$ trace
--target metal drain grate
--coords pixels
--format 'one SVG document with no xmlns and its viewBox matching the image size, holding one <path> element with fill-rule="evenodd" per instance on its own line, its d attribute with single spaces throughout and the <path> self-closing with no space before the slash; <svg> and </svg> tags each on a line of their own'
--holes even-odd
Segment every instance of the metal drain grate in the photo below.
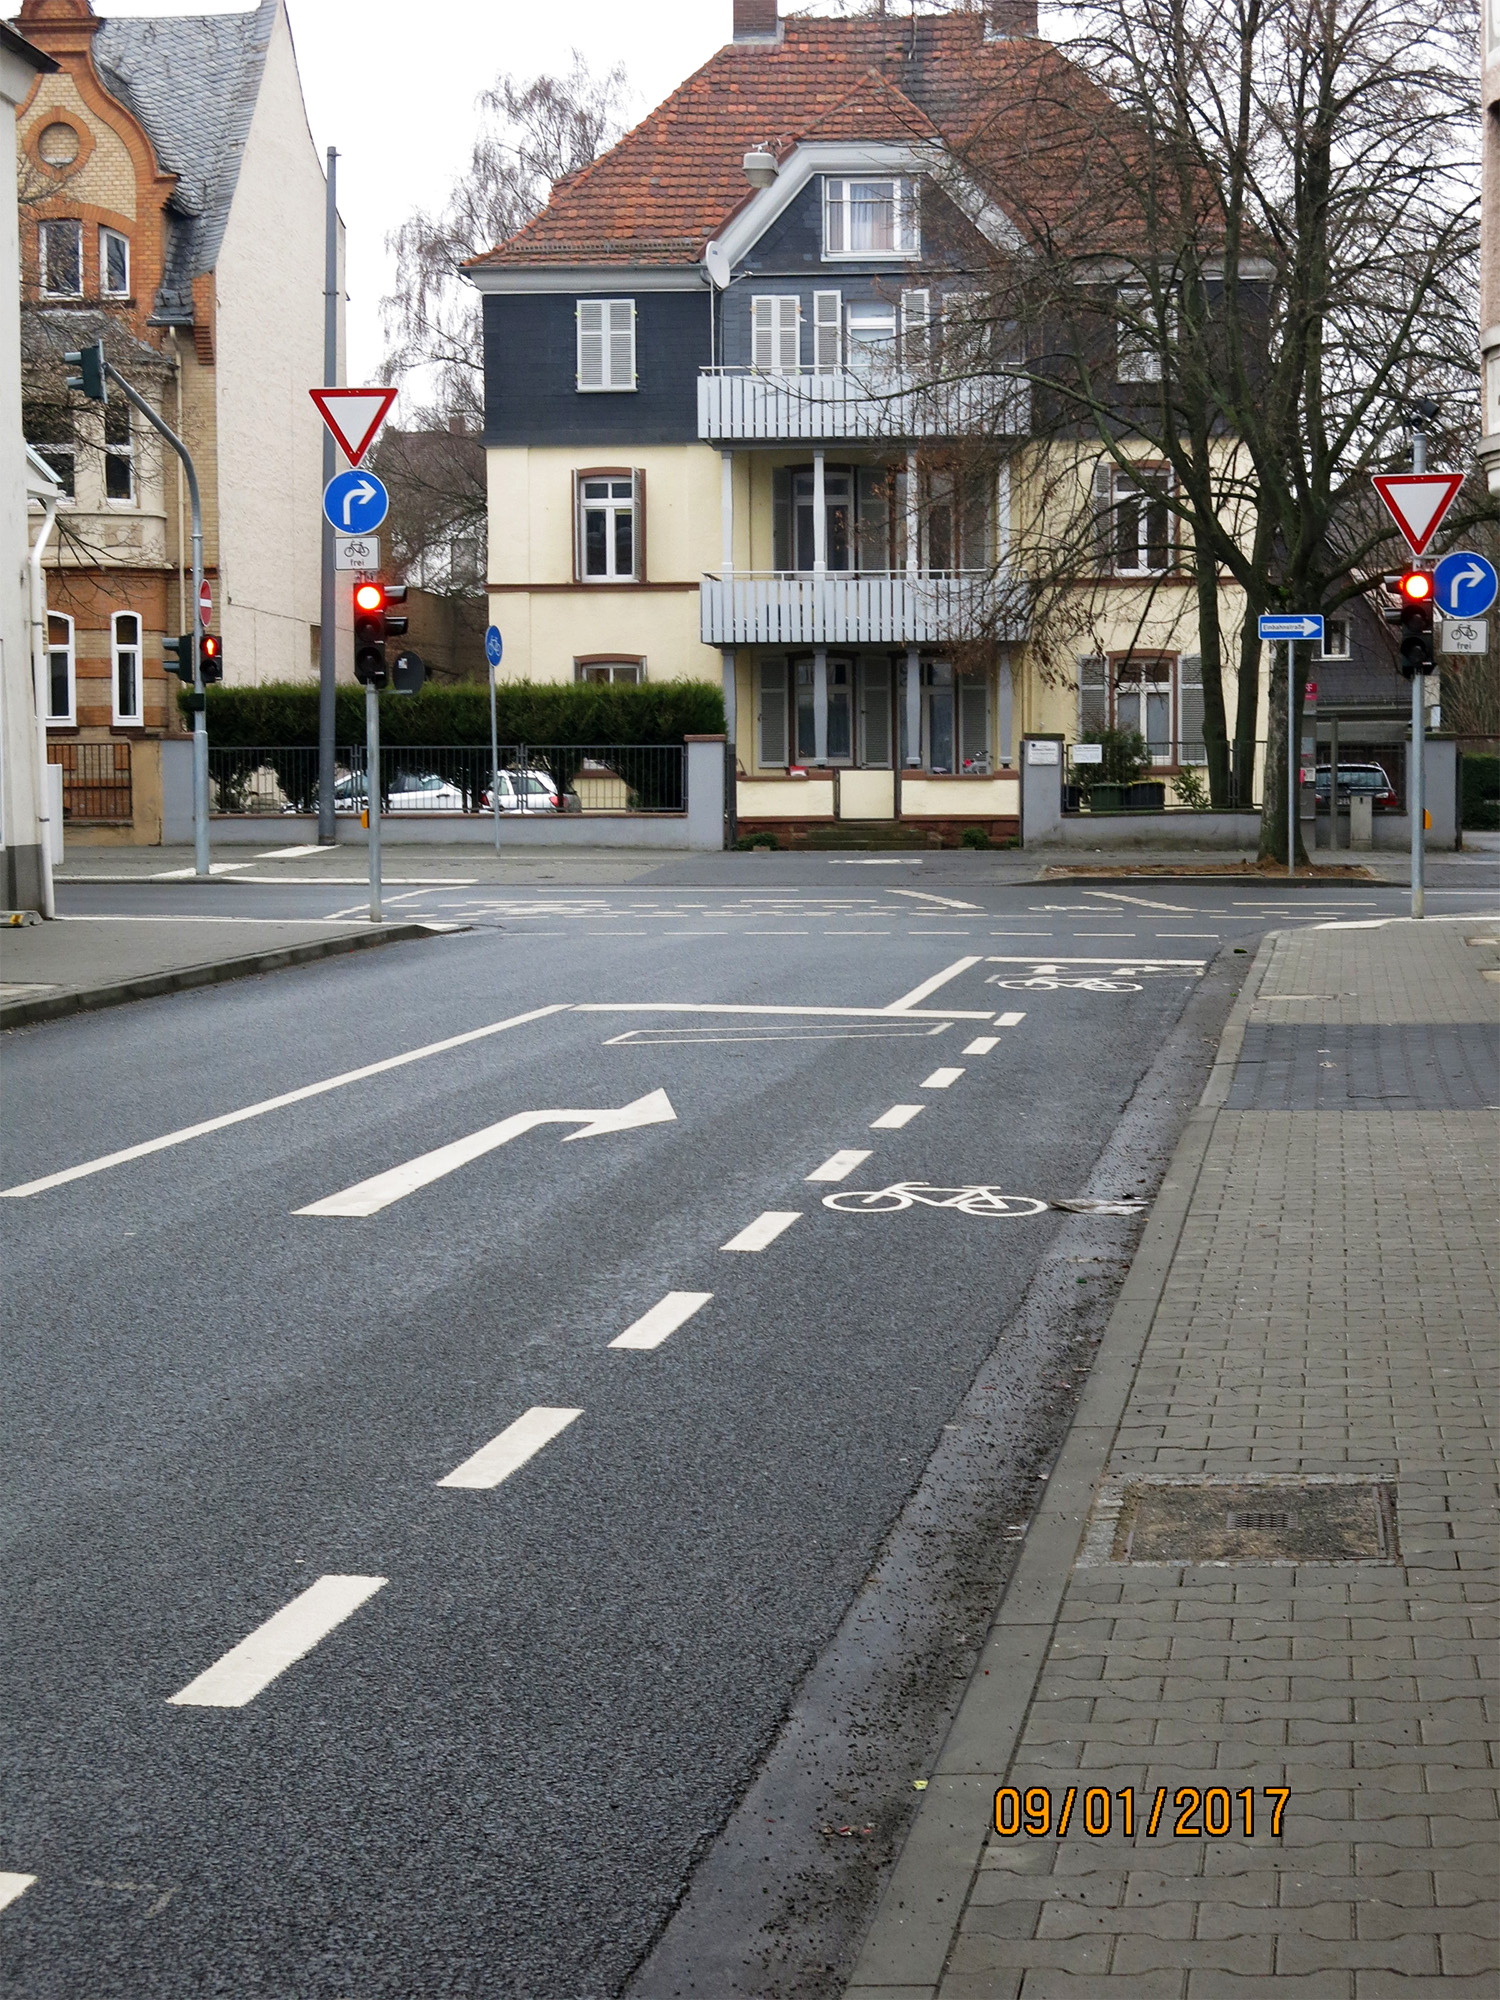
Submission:
<svg viewBox="0 0 1500 2000">
<path fill-rule="evenodd" d="M 1383 1482 L 1333 1476 L 1299 1479 L 1217 1480 L 1211 1478 L 1111 1481 L 1101 1490 L 1085 1546 L 1085 1562 L 1178 1563 L 1303 1563 L 1392 1562 L 1399 1559 L 1393 1490 Z"/>
</svg>

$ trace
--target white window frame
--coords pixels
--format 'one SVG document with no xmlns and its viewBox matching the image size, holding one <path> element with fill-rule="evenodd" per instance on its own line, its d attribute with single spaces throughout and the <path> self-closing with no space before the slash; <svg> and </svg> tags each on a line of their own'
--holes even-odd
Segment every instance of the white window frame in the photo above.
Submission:
<svg viewBox="0 0 1500 2000">
<path fill-rule="evenodd" d="M 1323 640 L 1320 644 L 1319 659 L 1333 661 L 1348 661 L 1351 657 L 1351 636 L 1349 619 L 1341 614 L 1325 618 Z M 1330 642 L 1335 631 L 1339 634 L 1342 642 L 1336 649 Z"/>
<path fill-rule="evenodd" d="M 903 289 L 900 302 L 901 318 L 901 357 L 903 365 L 909 370 L 918 365 L 925 367 L 931 359 L 933 323 L 932 296 L 929 288 Z"/>
<path fill-rule="evenodd" d="M 643 580 L 642 514 L 642 478 L 637 471 L 577 471 L 574 476 L 578 582 L 604 587 Z M 605 551 L 608 568 L 601 575 L 587 573 L 587 514 L 602 511 L 606 517 Z M 631 541 L 632 569 L 628 574 L 615 568 L 617 537 L 614 523 L 617 514 L 628 511 L 632 521 Z M 629 487 L 629 497 L 616 493 L 588 498 L 585 489 L 594 483 Z"/>
<path fill-rule="evenodd" d="M 921 255 L 917 184 L 904 176 L 888 174 L 825 176 L 823 186 L 823 257 L 825 261 L 861 261 L 875 258 L 908 261 Z M 893 189 L 893 231 L 896 243 L 889 249 L 849 247 L 853 226 L 853 188 L 887 185 Z"/>
<path fill-rule="evenodd" d="M 632 393 L 638 388 L 636 357 L 636 304 L 631 298 L 605 297 L 576 301 L 576 386 L 579 393 Z"/>
<path fill-rule="evenodd" d="M 111 659 L 111 699 L 113 724 L 123 727 L 141 727 L 144 720 L 144 622 L 139 613 L 126 610 L 112 613 L 110 625 Z M 122 655 L 132 652 L 135 656 L 134 671 L 135 710 L 131 712 L 122 711 L 119 698 Z M 137 635 L 133 641 L 122 643 L 120 636 L 120 621 L 127 618 L 134 621 Z"/>
<path fill-rule="evenodd" d="M 59 298 L 81 298 L 84 294 L 84 279 L 82 233 L 82 222 L 78 218 L 43 218 L 38 227 L 38 272 L 40 289 L 43 296 Z M 49 282 L 49 262 L 48 249 L 52 231 L 70 227 L 74 232 L 77 251 L 78 284 L 63 291 L 54 289 Z"/>
<path fill-rule="evenodd" d="M 109 404 L 103 413 L 103 441 L 104 476 L 102 482 L 102 496 L 106 506 L 113 508 L 134 507 L 139 504 L 134 458 L 134 423 L 130 405 L 121 399 Z M 127 467 L 129 490 L 125 495 L 111 495 L 108 490 L 108 467 L 111 460 L 124 463 Z M 123 445 L 109 442 L 109 425 L 116 412 L 123 417 L 126 430 L 126 441 Z"/>
<path fill-rule="evenodd" d="M 114 298 L 129 298 L 131 289 L 131 254 L 130 239 L 123 232 L 102 225 L 99 230 L 99 255 L 100 291 L 102 296 Z M 125 280 L 123 286 L 111 286 L 108 281 L 109 246 L 112 241 L 122 245 L 125 262 Z"/>
<path fill-rule="evenodd" d="M 846 309 L 846 343 L 847 365 L 852 369 L 861 361 L 871 373 L 887 378 L 898 365 L 900 322 L 895 304 L 877 300 L 851 302 Z M 878 337 L 870 340 L 855 330 L 878 329 Z"/>
<path fill-rule="evenodd" d="M 813 294 L 813 365 L 815 374 L 828 375 L 840 372 L 844 365 L 843 318 L 842 294 L 835 290 L 816 290 Z"/>
<path fill-rule="evenodd" d="M 799 294 L 765 294 L 751 296 L 751 367 L 756 374 L 793 375 L 801 372 L 801 300 Z"/>
<path fill-rule="evenodd" d="M 70 615 L 49 610 L 47 614 L 46 640 L 48 713 L 46 720 L 49 726 L 76 726 L 77 704 L 76 673 L 76 636 L 74 620 Z M 65 712 L 51 712 L 56 657 L 60 654 L 64 657 L 67 680 L 67 703 Z M 52 632 L 53 621 L 60 623 L 66 630 L 65 644 L 61 645 L 54 643 Z"/>
<path fill-rule="evenodd" d="M 646 678 L 646 662 L 643 656 L 622 656 L 609 659 L 575 659 L 575 681 L 579 683 L 626 684 L 642 685 Z"/>
<path fill-rule="evenodd" d="M 1109 518 L 1111 570 L 1116 576 L 1153 577 L 1170 574 L 1174 566 L 1176 521 L 1166 499 L 1170 492 L 1170 475 L 1164 468 L 1142 467 L 1139 477 L 1124 472 L 1117 467 L 1113 469 Z M 1137 564 L 1131 568 L 1120 561 L 1119 538 L 1121 505 L 1133 496 L 1144 496 L 1153 490 L 1161 494 L 1166 516 L 1166 535 L 1165 560 L 1161 567 L 1153 567 L 1149 560 L 1149 540 L 1143 527 L 1145 508 L 1139 513 L 1136 540 Z"/>
<path fill-rule="evenodd" d="M 1154 384 L 1160 382 L 1162 374 L 1162 356 L 1154 331 L 1142 331 L 1138 321 L 1150 315 L 1151 293 L 1143 283 L 1121 285 L 1117 292 L 1118 315 L 1116 321 L 1116 382 L 1124 384 Z"/>
</svg>

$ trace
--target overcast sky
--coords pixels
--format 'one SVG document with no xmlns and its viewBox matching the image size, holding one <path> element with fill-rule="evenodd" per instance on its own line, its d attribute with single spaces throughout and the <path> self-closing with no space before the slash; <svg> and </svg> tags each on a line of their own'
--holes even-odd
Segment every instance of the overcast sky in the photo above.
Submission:
<svg viewBox="0 0 1500 2000">
<path fill-rule="evenodd" d="M 633 113 L 639 117 L 731 37 L 731 0 L 502 0 L 315 0 L 287 0 L 313 134 L 320 149 L 339 148 L 339 205 L 348 233 L 349 380 L 371 380 L 381 352 L 378 300 L 390 283 L 384 235 L 415 206 L 438 206 L 466 160 L 476 127 L 475 98 L 504 69 L 525 77 L 566 68 L 577 46 L 597 72 L 623 61 L 634 89 Z M 245 0 L 93 0 L 99 15 L 173 15 L 244 11 Z"/>
</svg>

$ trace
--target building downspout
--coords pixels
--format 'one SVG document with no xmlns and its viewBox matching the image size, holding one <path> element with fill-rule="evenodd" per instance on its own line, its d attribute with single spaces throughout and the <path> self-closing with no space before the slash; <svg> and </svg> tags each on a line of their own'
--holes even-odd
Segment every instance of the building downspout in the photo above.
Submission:
<svg viewBox="0 0 1500 2000">
<path fill-rule="evenodd" d="M 46 598 L 42 570 L 43 553 L 57 518 L 59 499 L 55 496 L 43 499 L 43 521 L 28 558 L 32 658 L 35 719 L 37 812 L 41 835 L 40 869 L 44 918 L 53 919 L 56 915 L 52 865 L 50 794 L 48 789 Z"/>
</svg>

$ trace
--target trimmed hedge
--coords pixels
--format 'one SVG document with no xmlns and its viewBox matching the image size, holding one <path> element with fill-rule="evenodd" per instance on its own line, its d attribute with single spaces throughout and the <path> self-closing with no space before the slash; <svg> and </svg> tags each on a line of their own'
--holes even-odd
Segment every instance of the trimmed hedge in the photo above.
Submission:
<svg viewBox="0 0 1500 2000">
<path fill-rule="evenodd" d="M 1466 830 L 1500 830 L 1500 755 L 1464 752 L 1462 759 L 1462 792 L 1461 823 Z"/>
<path fill-rule="evenodd" d="M 640 685 L 597 683 L 566 684 L 500 683 L 496 694 L 500 744 L 680 744 L 686 734 L 722 734 L 725 724 L 722 691 L 711 683 L 676 681 Z M 218 747 L 317 746 L 319 691 L 315 683 L 213 688 L 207 690 L 207 724 L 210 743 Z M 381 741 L 388 746 L 462 745 L 489 746 L 490 736 L 488 689 L 483 685 L 430 686 L 414 697 L 383 691 L 380 703 Z M 361 745 L 365 736 L 365 690 L 360 685 L 341 685 L 337 691 L 336 742 Z M 178 699 L 190 723 L 184 694 Z"/>
</svg>

